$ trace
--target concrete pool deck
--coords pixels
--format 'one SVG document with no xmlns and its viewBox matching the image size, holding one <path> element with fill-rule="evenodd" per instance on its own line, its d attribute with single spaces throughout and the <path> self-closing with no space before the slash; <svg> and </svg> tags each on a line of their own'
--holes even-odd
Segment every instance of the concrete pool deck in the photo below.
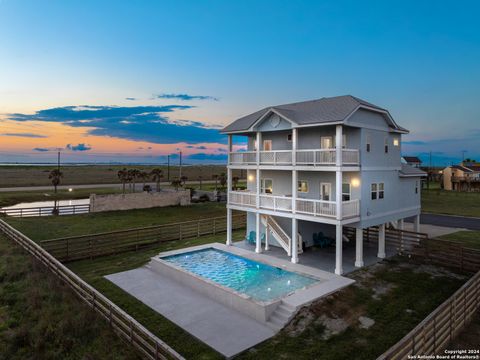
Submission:
<svg viewBox="0 0 480 360">
<path fill-rule="evenodd" d="M 275 328 L 272 323 L 259 321 L 232 307 L 215 300 L 210 296 L 174 279 L 168 274 L 155 269 L 149 264 L 140 268 L 115 274 L 107 275 L 106 278 L 139 300 L 179 326 L 226 357 L 231 357 L 256 345 L 275 335 L 282 326 Z M 163 253 L 158 256 L 165 256 L 207 248 L 214 248 L 225 251 L 287 270 L 312 276 L 319 279 L 318 283 L 307 288 L 299 290 L 282 298 L 281 304 L 291 310 L 292 317 L 300 307 L 349 285 L 353 283 L 353 280 L 320 269 L 298 264 L 293 264 L 287 260 L 277 258 L 268 254 L 257 254 L 237 246 L 228 246 L 217 243 L 212 243 Z"/>
</svg>

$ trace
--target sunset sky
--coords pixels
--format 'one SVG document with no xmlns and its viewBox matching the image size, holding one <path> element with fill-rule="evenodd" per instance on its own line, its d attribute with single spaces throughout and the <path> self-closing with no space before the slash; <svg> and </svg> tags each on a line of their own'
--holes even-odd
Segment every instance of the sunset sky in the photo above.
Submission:
<svg viewBox="0 0 480 360">
<path fill-rule="evenodd" d="M 459 161 L 463 155 L 480 160 L 480 31 L 478 24 L 479 3 L 464 1 L 212 1 L 0 0 L 0 162 L 46 162 L 55 160 L 57 149 L 61 149 L 65 162 L 127 162 L 162 163 L 167 155 L 182 151 L 187 162 L 223 162 L 226 156 L 226 138 L 218 133 L 218 129 L 237 118 L 266 106 L 331 96 L 350 94 L 389 109 L 396 122 L 412 131 L 403 140 L 404 155 L 419 155 L 426 161 L 431 151 L 435 166 Z"/>
</svg>

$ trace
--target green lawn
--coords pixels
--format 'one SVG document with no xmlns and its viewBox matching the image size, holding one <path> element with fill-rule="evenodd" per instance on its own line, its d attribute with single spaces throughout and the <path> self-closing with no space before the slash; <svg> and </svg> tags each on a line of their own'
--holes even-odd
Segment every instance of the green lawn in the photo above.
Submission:
<svg viewBox="0 0 480 360">
<path fill-rule="evenodd" d="M 360 360 L 368 360 L 376 358 L 401 339 L 465 282 L 466 278 L 455 275 L 443 270 L 392 259 L 384 262 L 388 265 L 378 265 L 350 274 L 357 282 L 353 285 L 321 300 L 302 310 L 288 326 L 273 338 L 242 354 L 238 359 L 271 359 L 273 353 L 277 359 Z M 359 316 L 365 316 L 376 321 L 369 329 L 361 328 L 359 320 Z M 339 324 L 343 324 L 338 333 L 333 332 Z"/>
<path fill-rule="evenodd" d="M 222 216 L 226 216 L 226 209 L 224 203 L 211 202 L 213 203 L 207 203 L 195 204 L 183 207 L 176 206 L 172 207 L 155 208 L 131 210 L 93 213 L 80 215 L 48 217 L 16 218 L 6 217 L 5 219 L 13 226 L 34 240 L 38 241 L 55 238 L 106 232 L 125 229 L 186 221 L 196 219 Z"/>
<path fill-rule="evenodd" d="M 53 275 L 12 242 L 1 235 L 0 237 L 0 359 L 18 360 L 29 359 L 140 359 L 140 357 L 118 338 L 103 319 L 80 301 L 70 289 L 66 287 Z"/>
<path fill-rule="evenodd" d="M 438 238 L 459 243 L 468 248 L 476 249 L 480 250 L 480 231 L 460 231 L 455 233 L 442 236 Z"/>
<path fill-rule="evenodd" d="M 43 191 L 26 191 L 4 192 L 0 192 L 0 207 L 3 207 L 23 202 L 49 201 L 56 200 L 78 199 L 89 198 L 90 194 L 94 193 L 100 195 L 106 194 L 121 193 L 121 189 L 111 188 L 102 188 L 80 189 L 74 189 L 71 193 L 67 190 L 59 189 L 56 195 L 53 190 Z"/>
<path fill-rule="evenodd" d="M 188 359 L 218 359 L 222 358 L 219 354 L 150 308 L 131 296 L 102 276 L 136 268 L 146 264 L 150 258 L 160 252 L 202 244 L 214 242 L 225 242 L 225 234 L 214 235 L 165 243 L 152 249 L 143 250 L 89 260 L 85 260 L 69 263 L 68 267 L 122 308 L 159 337 Z M 244 236 L 245 232 L 241 230 L 234 232 L 234 240 L 239 240 Z"/>
<path fill-rule="evenodd" d="M 422 211 L 426 212 L 444 214 L 459 215 L 476 217 L 480 217 L 480 193 L 448 191 L 437 189 L 433 190 L 422 190 Z"/>
</svg>

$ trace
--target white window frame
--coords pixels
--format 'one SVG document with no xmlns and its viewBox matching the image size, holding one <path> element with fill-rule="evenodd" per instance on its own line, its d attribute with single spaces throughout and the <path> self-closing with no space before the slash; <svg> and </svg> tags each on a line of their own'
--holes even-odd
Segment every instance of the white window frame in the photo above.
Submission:
<svg viewBox="0 0 480 360">
<path fill-rule="evenodd" d="M 342 183 L 342 201 L 350 201 L 351 199 L 351 184 L 349 183 Z M 345 190 L 343 188 L 344 185 L 348 185 L 348 193 L 343 191 Z M 345 200 L 344 197 L 345 197 L 348 196 L 348 200 Z"/>
<path fill-rule="evenodd" d="M 309 184 L 307 180 L 298 180 L 297 183 L 297 192 L 302 193 L 308 193 L 309 191 Z M 301 188 L 301 184 L 302 182 L 306 184 L 306 191 L 302 191 Z"/>
<path fill-rule="evenodd" d="M 269 195 L 273 194 L 273 179 L 271 178 L 261 178 L 260 185 L 260 192 L 261 194 L 265 194 Z M 271 192 L 266 192 L 266 188 L 265 183 L 266 181 L 270 181 L 271 183 Z"/>
<path fill-rule="evenodd" d="M 377 186 L 378 188 L 378 199 L 380 200 L 385 198 L 385 185 L 382 181 L 380 184 L 379 182 Z"/>
<path fill-rule="evenodd" d="M 372 183 L 371 186 L 371 200 L 377 200 L 378 198 L 378 184 L 376 183 Z"/>
<path fill-rule="evenodd" d="M 321 182 L 320 185 L 320 200 L 325 201 L 331 201 L 332 195 L 332 184 L 327 182 Z M 323 187 L 323 185 L 328 185 L 329 193 L 329 198 L 328 200 L 324 200 Z"/>
</svg>

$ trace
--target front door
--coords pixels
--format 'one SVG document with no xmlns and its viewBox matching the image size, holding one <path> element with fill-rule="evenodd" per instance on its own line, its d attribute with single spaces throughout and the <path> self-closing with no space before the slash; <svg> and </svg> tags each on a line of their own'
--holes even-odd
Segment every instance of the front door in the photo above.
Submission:
<svg viewBox="0 0 480 360">
<path fill-rule="evenodd" d="M 272 151 L 272 140 L 264 140 L 263 143 L 263 151 Z"/>
<path fill-rule="evenodd" d="M 320 200 L 327 201 L 331 201 L 331 183 L 321 183 L 320 186 Z"/>
<path fill-rule="evenodd" d="M 329 136 L 322 136 L 321 139 L 321 149 L 329 149 L 333 148 L 333 137 Z"/>
</svg>

